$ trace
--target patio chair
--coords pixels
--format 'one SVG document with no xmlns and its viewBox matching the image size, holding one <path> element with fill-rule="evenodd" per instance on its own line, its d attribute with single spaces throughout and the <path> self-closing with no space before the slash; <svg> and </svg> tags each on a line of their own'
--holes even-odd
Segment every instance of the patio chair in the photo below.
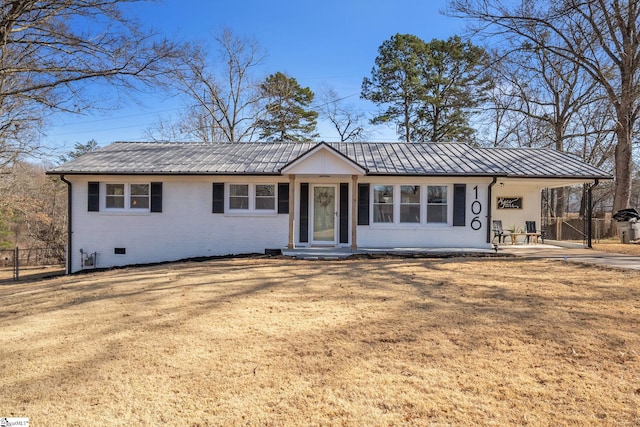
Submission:
<svg viewBox="0 0 640 427">
<path fill-rule="evenodd" d="M 494 235 L 493 239 L 494 241 L 497 237 L 498 239 L 498 243 L 504 243 L 506 237 L 511 235 L 512 234 L 508 231 L 504 231 L 503 227 L 502 222 L 501 220 L 494 220 L 493 222 L 492 220 L 493 227 L 493 231 Z"/>
<path fill-rule="evenodd" d="M 536 222 L 534 221 L 525 221 L 526 237 L 526 242 L 530 244 L 530 238 L 533 237 L 534 239 L 534 243 L 538 243 L 538 240 L 539 236 L 542 240 L 542 243 L 544 243 L 544 238 L 541 232 L 538 231 L 536 226 Z"/>
</svg>

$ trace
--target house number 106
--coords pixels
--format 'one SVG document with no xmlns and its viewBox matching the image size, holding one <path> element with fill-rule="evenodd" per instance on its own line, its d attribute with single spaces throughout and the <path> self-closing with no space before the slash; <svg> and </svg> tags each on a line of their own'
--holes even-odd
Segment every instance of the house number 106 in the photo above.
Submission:
<svg viewBox="0 0 640 427">
<path fill-rule="evenodd" d="M 482 227 L 482 223 L 479 218 L 479 214 L 482 212 L 482 207 L 481 203 L 478 199 L 478 187 L 476 186 L 474 187 L 475 195 L 475 199 L 471 205 L 471 210 L 473 215 L 475 215 L 471 221 L 471 228 L 474 230 L 480 230 Z"/>
</svg>

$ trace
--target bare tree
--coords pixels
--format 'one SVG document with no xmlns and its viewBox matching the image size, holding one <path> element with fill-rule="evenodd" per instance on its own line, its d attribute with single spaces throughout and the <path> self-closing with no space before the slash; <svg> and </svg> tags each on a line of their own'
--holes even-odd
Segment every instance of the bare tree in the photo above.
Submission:
<svg viewBox="0 0 640 427">
<path fill-rule="evenodd" d="M 477 122 L 478 135 L 477 140 L 478 144 L 493 147 L 503 147 L 512 145 L 515 136 L 523 118 L 516 116 L 513 112 L 513 103 L 516 101 L 504 91 L 506 90 L 498 84 L 493 88 L 488 93 L 487 98 L 479 114 Z"/>
<path fill-rule="evenodd" d="M 503 78 L 512 89 L 512 96 L 517 100 L 514 106 L 514 111 L 539 124 L 544 137 L 530 143 L 535 146 L 551 144 L 551 148 L 576 154 L 583 154 L 586 147 L 580 147 L 581 137 L 594 130 L 583 126 L 587 123 L 593 126 L 596 122 L 585 117 L 586 112 L 595 110 L 587 108 L 592 104 L 599 103 L 604 97 L 597 83 L 577 64 L 546 50 L 531 47 L 528 42 L 516 49 L 512 50 L 502 62 Z M 562 217 L 566 209 L 565 192 L 563 188 L 558 188 L 553 191 L 554 197 L 554 216 Z M 601 122 L 605 127 L 611 123 Z M 536 38 L 543 39 L 545 35 L 540 35 Z M 601 128 L 595 131 L 602 132 Z"/>
<path fill-rule="evenodd" d="M 65 236 L 67 208 L 66 186 L 57 178 L 45 175 L 45 166 L 17 161 L 10 175 L 0 176 L 0 190 L 3 196 L 0 201 L 0 222 L 8 224 L 11 236 L 5 237 L 5 242 L 9 241 L 13 245 L 18 245 L 30 247 L 61 248 L 65 245 Z"/>
<path fill-rule="evenodd" d="M 476 22 L 473 30 L 488 34 L 499 35 L 506 38 L 517 37 L 527 41 L 534 47 L 576 64 L 601 86 L 614 109 L 616 117 L 615 130 L 617 141 L 615 151 L 615 167 L 616 187 L 613 208 L 618 210 L 629 206 L 631 191 L 632 165 L 632 148 L 635 128 L 640 109 L 640 0 L 569 0 L 558 2 L 550 0 L 540 1 L 525 0 L 513 6 L 499 0 L 450 0 L 451 11 Z"/>
<path fill-rule="evenodd" d="M 57 112 L 80 112 L 95 106 L 95 102 L 84 89 L 86 82 L 101 81 L 132 89 L 141 81 L 150 81 L 167 70 L 159 64 L 174 53 L 173 45 L 153 34 L 139 30 L 139 25 L 123 13 L 120 6 L 138 0 L 107 0 L 95 1 L 75 0 L 15 1 L 3 1 L 0 7 L 0 167 L 9 165 L 22 153 L 39 148 L 35 136 L 48 116 Z"/>
<path fill-rule="evenodd" d="M 173 63 L 173 73 L 167 76 L 166 84 L 175 88 L 187 97 L 189 105 L 181 118 L 180 129 L 177 133 L 174 126 L 165 124 L 165 130 L 171 129 L 170 134 L 186 135 L 188 139 L 210 142 L 229 142 L 250 141 L 254 139 L 256 131 L 256 124 L 264 112 L 261 106 L 262 98 L 259 91 L 259 83 L 254 76 L 254 72 L 263 62 L 265 53 L 256 40 L 237 36 L 224 27 L 214 38 L 217 50 L 217 55 L 212 56 L 203 43 L 194 42 L 186 45 L 182 53 Z M 158 133 L 156 129 L 151 129 L 151 133 Z"/>
<path fill-rule="evenodd" d="M 175 115 L 156 117 L 155 122 L 150 125 L 144 132 L 147 138 L 156 142 L 217 142 L 226 140 L 221 130 L 207 119 L 207 114 L 203 112 L 202 107 L 197 105 L 193 105 L 186 107 L 181 111 Z"/>
<path fill-rule="evenodd" d="M 364 114 L 356 112 L 353 107 L 344 103 L 346 97 L 340 97 L 334 88 L 328 87 L 322 87 L 319 92 L 319 100 L 320 104 L 317 109 L 321 116 L 330 122 L 338 134 L 341 142 L 352 141 L 358 141 L 365 138 L 365 129 L 363 124 L 365 120 Z"/>
</svg>

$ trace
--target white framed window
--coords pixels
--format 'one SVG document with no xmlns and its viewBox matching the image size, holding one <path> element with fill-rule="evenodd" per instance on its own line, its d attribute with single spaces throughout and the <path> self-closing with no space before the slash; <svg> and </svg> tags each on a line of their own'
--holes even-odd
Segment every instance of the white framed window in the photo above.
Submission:
<svg viewBox="0 0 640 427">
<path fill-rule="evenodd" d="M 400 185 L 400 223 L 420 223 L 421 219 L 421 196 L 420 198 L 421 187 L 417 185 Z"/>
<path fill-rule="evenodd" d="M 130 184 L 130 203 L 129 207 L 132 209 L 143 209 L 148 210 L 150 205 L 150 184 Z"/>
<path fill-rule="evenodd" d="M 371 196 L 372 222 L 376 224 L 400 224 L 408 226 L 422 224 L 448 224 L 449 210 L 449 185 L 441 185 L 377 184 L 371 186 Z"/>
<path fill-rule="evenodd" d="M 255 210 L 267 210 L 271 211 L 275 210 L 276 204 L 276 186 L 273 184 L 256 184 L 255 189 Z"/>
<path fill-rule="evenodd" d="M 249 210 L 249 184 L 229 184 L 229 210 Z"/>
<path fill-rule="evenodd" d="M 106 192 L 105 207 L 108 209 L 125 209 L 125 184 L 106 184 Z"/>
<path fill-rule="evenodd" d="M 104 207 L 108 210 L 121 210 L 125 211 L 130 210 L 143 212 L 150 210 L 150 183 L 133 183 L 129 184 L 121 183 L 105 183 L 105 196 Z"/>
<path fill-rule="evenodd" d="M 373 223 L 394 223 L 394 199 L 393 195 L 394 189 L 394 185 L 373 185 Z"/>
<path fill-rule="evenodd" d="M 427 223 L 447 223 L 448 213 L 448 187 L 444 185 L 440 185 L 438 186 L 427 186 Z"/>
<path fill-rule="evenodd" d="M 234 184 L 228 184 L 228 200 L 227 200 L 229 212 L 234 213 L 276 213 L 277 187 L 275 184 Z"/>
</svg>

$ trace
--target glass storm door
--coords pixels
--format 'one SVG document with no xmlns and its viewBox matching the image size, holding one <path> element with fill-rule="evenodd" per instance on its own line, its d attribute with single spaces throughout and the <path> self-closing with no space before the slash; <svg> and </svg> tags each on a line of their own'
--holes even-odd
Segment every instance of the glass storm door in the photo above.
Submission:
<svg viewBox="0 0 640 427">
<path fill-rule="evenodd" d="M 336 244 L 336 203 L 335 199 L 336 191 L 336 186 L 313 186 L 313 242 L 321 244 Z"/>
</svg>

